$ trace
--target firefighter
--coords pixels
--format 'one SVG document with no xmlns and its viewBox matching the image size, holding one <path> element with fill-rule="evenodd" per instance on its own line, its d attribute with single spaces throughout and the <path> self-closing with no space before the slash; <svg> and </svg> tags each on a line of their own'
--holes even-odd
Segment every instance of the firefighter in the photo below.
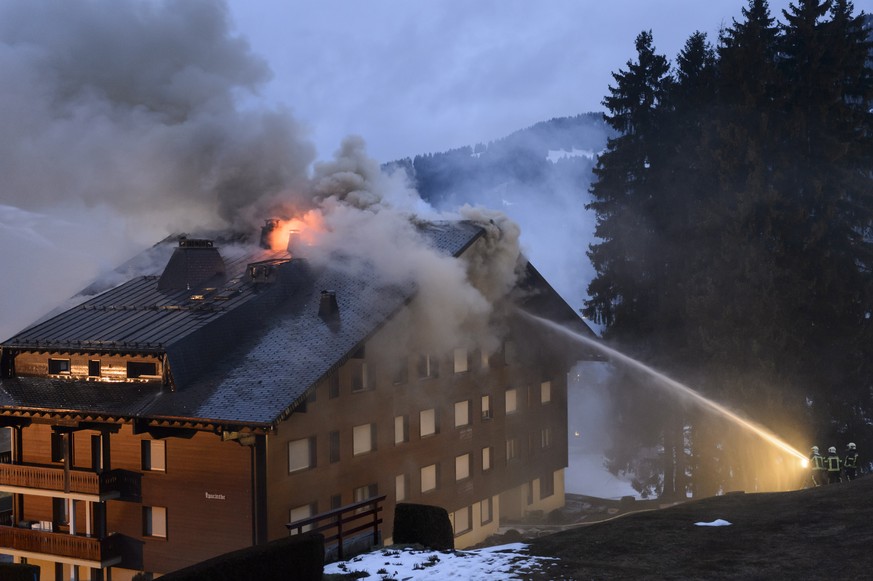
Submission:
<svg viewBox="0 0 873 581">
<path fill-rule="evenodd" d="M 825 483 L 825 475 L 824 458 L 820 455 L 818 446 L 813 446 L 811 449 L 811 453 L 809 457 L 809 464 L 811 472 L 811 479 L 814 486 L 820 486 Z"/>
<path fill-rule="evenodd" d="M 851 442 L 848 444 L 843 463 L 843 467 L 846 478 L 849 481 L 853 480 L 857 477 L 858 461 L 858 453 L 856 449 L 856 444 Z"/>
<path fill-rule="evenodd" d="M 837 453 L 836 447 L 831 446 L 828 450 L 828 455 L 825 459 L 825 465 L 829 484 L 838 483 L 841 481 L 840 472 L 842 464 L 842 460 Z"/>
</svg>

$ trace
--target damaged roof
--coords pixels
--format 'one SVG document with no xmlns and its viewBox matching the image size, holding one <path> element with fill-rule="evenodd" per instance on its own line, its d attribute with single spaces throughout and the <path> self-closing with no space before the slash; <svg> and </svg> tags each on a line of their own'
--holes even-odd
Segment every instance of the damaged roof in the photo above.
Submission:
<svg viewBox="0 0 873 581">
<path fill-rule="evenodd" d="M 242 250 L 239 246 L 222 247 L 223 267 L 199 240 L 187 245 L 208 258 L 214 272 L 196 268 L 189 269 L 205 286 L 187 286 L 179 258 L 169 278 L 155 275 L 138 276 L 61 313 L 27 328 L 0 345 L 7 352 L 116 353 L 163 356 L 172 376 L 174 390 L 165 389 L 158 383 L 117 383 L 37 377 L 0 377 L 0 411 L 48 411 L 151 420 L 183 420 L 231 426 L 269 427 L 284 418 L 304 400 L 310 388 L 336 368 L 415 294 L 414 284 L 381 284 L 372 268 L 344 268 L 341 256 L 328 267 L 317 268 L 284 252 Z M 483 229 L 470 221 L 429 223 L 419 227 L 433 246 L 445 255 L 458 256 L 485 233 Z M 338 308 L 338 317 L 318 315 L 324 290 L 333 291 Z M 167 260 L 167 247 L 156 245 L 150 252 Z"/>
</svg>

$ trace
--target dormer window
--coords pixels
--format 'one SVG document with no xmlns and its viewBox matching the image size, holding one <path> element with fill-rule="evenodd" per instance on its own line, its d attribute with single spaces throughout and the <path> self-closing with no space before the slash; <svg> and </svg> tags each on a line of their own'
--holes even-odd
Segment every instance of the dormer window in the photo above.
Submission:
<svg viewBox="0 0 873 581">
<path fill-rule="evenodd" d="M 153 362 L 129 361 L 127 364 L 127 378 L 138 378 L 146 376 L 157 376 L 157 364 Z"/>
<path fill-rule="evenodd" d="M 50 358 L 48 361 L 48 370 L 49 374 L 70 374 L 71 370 L 70 359 Z"/>
</svg>

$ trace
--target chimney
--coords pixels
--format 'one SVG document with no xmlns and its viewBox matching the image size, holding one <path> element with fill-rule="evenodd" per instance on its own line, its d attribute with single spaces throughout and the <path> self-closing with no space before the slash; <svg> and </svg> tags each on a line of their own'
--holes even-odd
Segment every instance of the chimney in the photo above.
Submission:
<svg viewBox="0 0 873 581">
<path fill-rule="evenodd" d="M 272 232 L 280 225 L 280 220 L 276 218 L 273 218 L 265 220 L 265 225 L 262 227 L 260 239 L 260 247 L 266 249 L 271 249 L 270 239 Z"/>
<path fill-rule="evenodd" d="M 326 321 L 338 319 L 339 315 L 339 310 L 335 291 L 331 290 L 322 290 L 321 293 L 318 316 Z"/>
<path fill-rule="evenodd" d="M 200 239 L 190 239 L 182 236 L 179 240 L 179 245 L 174 251 L 158 282 L 158 290 L 188 290 L 204 286 L 217 286 L 225 281 L 225 264 L 217 248 L 214 247 L 212 240 Z"/>
</svg>

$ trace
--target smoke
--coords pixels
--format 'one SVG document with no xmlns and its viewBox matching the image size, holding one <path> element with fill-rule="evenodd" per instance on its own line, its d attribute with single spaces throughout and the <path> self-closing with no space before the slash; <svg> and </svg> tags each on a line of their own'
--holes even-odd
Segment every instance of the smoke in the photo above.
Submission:
<svg viewBox="0 0 873 581">
<path fill-rule="evenodd" d="M 1 331 L 4 338 L 86 284 L 102 269 L 120 262 L 168 233 L 206 227 L 241 229 L 259 221 L 276 196 L 287 199 L 305 188 L 315 152 L 304 131 L 286 108 L 247 110 L 240 104 L 271 78 L 270 69 L 231 29 L 225 4 L 214 0 L 84 0 L 70 3 L 50 0 L 10 0 L 0 4 L 0 69 L 5 89 L 0 95 L 0 201 L 0 241 L 18 250 L 14 256 L 5 252 Z"/>
<path fill-rule="evenodd" d="M 0 5 L 0 64 L 7 89 L 0 97 L 0 169 L 4 176 L 2 191 L 5 202 L 34 211 L 65 201 L 78 200 L 88 205 L 105 204 L 123 214 L 153 215 L 164 221 L 184 210 L 184 220 L 201 225 L 234 224 L 241 212 L 264 196 L 301 184 L 314 157 L 314 146 L 301 139 L 301 130 L 286 110 L 244 111 L 236 106 L 244 92 L 253 92 L 271 77 L 266 62 L 251 54 L 245 41 L 231 34 L 225 5 L 205 0 L 150 2 L 139 0 L 67 2 L 15 0 Z"/>
<path fill-rule="evenodd" d="M 305 256 L 315 264 L 328 264 L 370 272 L 384 285 L 416 285 L 417 299 L 396 319 L 379 350 L 397 354 L 412 348 L 422 352 L 443 354 L 460 347 L 492 351 L 499 346 L 499 329 L 492 326 L 494 309 L 513 287 L 520 272 L 519 228 L 501 213 L 468 207 L 462 208 L 459 213 L 439 213 L 423 202 L 401 173 L 389 175 L 382 172 L 377 162 L 367 156 L 363 139 L 353 136 L 344 140 L 333 161 L 316 164 L 312 188 L 312 199 L 322 213 L 324 228 Z M 428 239 L 415 227 L 421 220 L 461 219 L 472 220 L 484 227 L 486 233 L 458 260 L 431 247 Z"/>
</svg>

